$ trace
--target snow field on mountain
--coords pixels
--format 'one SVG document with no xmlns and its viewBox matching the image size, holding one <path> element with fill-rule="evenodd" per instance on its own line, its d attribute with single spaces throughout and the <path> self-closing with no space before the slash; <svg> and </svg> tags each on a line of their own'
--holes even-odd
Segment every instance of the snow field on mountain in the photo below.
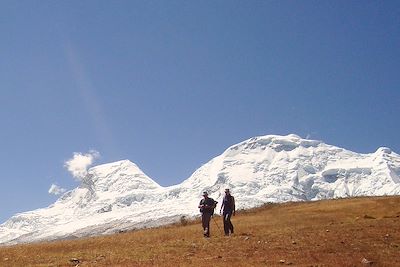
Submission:
<svg viewBox="0 0 400 267">
<path fill-rule="evenodd" d="M 0 226 L 0 243 L 16 243 L 105 234 L 137 228 L 150 227 L 178 221 L 181 216 L 199 216 L 197 207 L 203 191 L 208 191 L 211 197 L 219 202 L 217 209 L 219 209 L 225 188 L 229 188 L 235 197 L 238 210 L 252 208 L 268 202 L 302 201 L 359 196 L 390 195 L 400 195 L 400 156 L 387 148 L 379 148 L 375 153 L 361 154 L 326 144 L 320 141 L 303 139 L 295 135 L 282 136 L 269 135 L 252 138 L 230 147 L 221 154 L 199 168 L 187 179 L 180 184 L 166 187 L 162 187 L 142 172 L 137 165 L 127 160 L 110 163 L 91 168 L 82 179 L 79 187 L 64 194 L 53 204 L 48 207 L 15 215 Z"/>
</svg>

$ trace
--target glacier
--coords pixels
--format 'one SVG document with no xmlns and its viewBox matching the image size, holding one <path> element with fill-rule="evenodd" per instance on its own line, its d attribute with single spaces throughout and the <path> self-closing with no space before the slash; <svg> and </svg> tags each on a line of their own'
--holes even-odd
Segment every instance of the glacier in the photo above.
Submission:
<svg viewBox="0 0 400 267">
<path fill-rule="evenodd" d="M 141 171 L 139 167 L 129 160 L 125 160 L 101 165 L 91 168 L 78 187 L 65 193 L 53 204 L 47 207 L 14 215 L 0 226 L 0 244 L 5 245 L 32 242 L 67 239 L 89 236 L 108 234 L 135 229 L 159 226 L 179 221 L 183 215 L 189 218 L 199 216 L 197 208 L 203 191 L 208 191 L 211 197 L 221 202 L 225 188 L 229 188 L 235 197 L 238 210 L 256 207 L 271 202 L 304 201 L 362 196 L 400 195 L 400 156 L 389 148 L 381 147 L 375 153 L 361 154 L 315 140 L 304 139 L 294 134 L 285 136 L 271 135 L 254 137 L 234 145 L 196 170 L 189 178 L 177 185 L 162 187 Z"/>
</svg>

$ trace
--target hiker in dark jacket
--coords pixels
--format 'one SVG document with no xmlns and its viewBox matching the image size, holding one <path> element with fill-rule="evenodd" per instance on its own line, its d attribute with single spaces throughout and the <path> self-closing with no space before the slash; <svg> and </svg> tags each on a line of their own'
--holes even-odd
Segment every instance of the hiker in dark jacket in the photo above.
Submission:
<svg viewBox="0 0 400 267">
<path fill-rule="evenodd" d="M 223 199 L 220 211 L 220 215 L 222 213 L 224 228 L 225 235 L 228 236 L 234 233 L 234 229 L 233 225 L 231 221 L 231 216 L 236 214 L 235 213 L 235 202 L 234 197 L 230 194 L 230 190 L 226 188 L 225 192 L 225 195 Z"/>
<path fill-rule="evenodd" d="M 204 197 L 200 202 L 199 206 L 197 207 L 199 208 L 202 215 L 202 224 L 204 237 L 210 237 L 210 222 L 211 218 L 214 213 L 214 209 L 216 205 L 217 202 L 213 199 L 208 197 L 208 193 L 207 192 L 203 192 L 203 197 Z"/>
</svg>

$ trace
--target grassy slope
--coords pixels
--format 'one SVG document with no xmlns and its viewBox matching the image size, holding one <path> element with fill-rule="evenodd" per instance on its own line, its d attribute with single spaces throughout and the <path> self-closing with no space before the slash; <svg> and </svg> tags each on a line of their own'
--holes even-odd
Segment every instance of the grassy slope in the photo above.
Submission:
<svg viewBox="0 0 400 267">
<path fill-rule="evenodd" d="M 196 221 L 185 226 L 178 225 L 119 234 L 111 236 L 6 247 L 0 247 L 0 266 L 76 266 L 70 260 L 75 257 L 81 261 L 79 266 L 252 266 L 384 266 L 400 266 L 400 197 L 378 197 L 334 200 L 302 203 L 273 204 L 249 211 L 240 212 L 232 220 L 236 228 L 235 236 L 225 237 L 221 234 L 222 222 L 219 216 L 212 223 L 212 237 L 208 239 L 203 238 L 200 223 Z M 370 264 L 362 263 L 363 258 L 374 262 Z"/>
</svg>

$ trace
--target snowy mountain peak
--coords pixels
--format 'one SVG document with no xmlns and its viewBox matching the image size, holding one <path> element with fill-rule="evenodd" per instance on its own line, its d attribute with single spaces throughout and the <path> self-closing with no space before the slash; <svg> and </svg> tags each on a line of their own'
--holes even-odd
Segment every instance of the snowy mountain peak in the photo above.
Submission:
<svg viewBox="0 0 400 267">
<path fill-rule="evenodd" d="M 381 155 L 386 154 L 391 154 L 392 152 L 393 151 L 389 148 L 385 147 L 380 147 L 380 149 L 379 147 L 375 153 L 376 154 L 383 154 Z"/>
<path fill-rule="evenodd" d="M 128 160 L 124 160 L 116 162 L 100 165 L 89 169 L 87 176 L 84 178 L 82 183 L 97 192 L 102 191 L 116 191 L 123 192 L 138 189 L 155 189 L 161 187 L 157 183 L 145 174 L 143 172 L 136 164 Z"/>
<path fill-rule="evenodd" d="M 236 145 L 232 146 L 225 151 L 225 156 L 233 156 L 244 151 L 249 150 L 260 150 L 270 149 L 276 152 L 287 151 L 291 151 L 299 147 L 315 147 L 322 143 L 321 141 L 304 139 L 294 134 L 290 134 L 285 136 L 273 135 L 269 135 L 254 137 L 240 143 Z"/>
<path fill-rule="evenodd" d="M 91 168 L 79 187 L 66 193 L 55 203 L 49 207 L 15 215 L 0 226 L 0 243 L 15 243 L 62 238 L 73 236 L 83 236 L 116 232 L 121 230 L 159 225 L 179 220 L 182 215 L 189 216 L 198 215 L 197 205 L 202 191 L 207 190 L 213 198 L 220 201 L 225 188 L 230 188 L 235 198 L 238 209 L 255 207 L 268 202 L 303 201 L 342 197 L 384 195 L 393 195 L 400 194 L 400 156 L 388 148 L 383 147 L 371 154 L 363 154 L 326 144 L 320 141 L 304 139 L 292 134 L 287 136 L 271 135 L 254 137 L 232 146 L 199 168 L 187 179 L 180 184 L 168 187 L 162 187 L 141 171 L 137 165 L 127 160 L 101 165 Z"/>
</svg>

